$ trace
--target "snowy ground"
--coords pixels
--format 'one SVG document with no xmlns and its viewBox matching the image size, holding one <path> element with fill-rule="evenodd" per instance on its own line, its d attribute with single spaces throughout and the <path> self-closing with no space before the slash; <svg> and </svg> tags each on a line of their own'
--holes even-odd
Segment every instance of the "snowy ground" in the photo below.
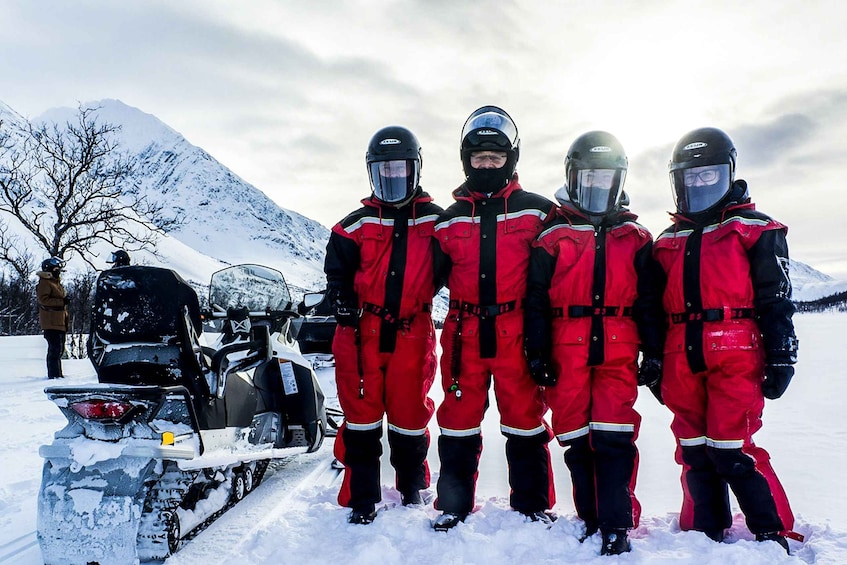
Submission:
<svg viewBox="0 0 847 565">
<path fill-rule="evenodd" d="M 391 564 L 590 563 L 744 564 L 787 563 L 847 564 L 847 489 L 842 484 L 847 461 L 847 430 L 843 423 L 843 406 L 847 391 L 845 378 L 847 314 L 803 314 L 795 318 L 801 345 L 797 377 L 784 398 L 767 404 L 764 429 L 756 436 L 757 443 L 769 450 L 797 517 L 796 530 L 807 537 L 803 544 L 791 540 L 792 556 L 787 556 L 775 543 L 756 544 L 735 505 L 735 521 L 726 544 L 715 544 L 696 532 L 679 532 L 677 521 L 680 500 L 679 469 L 673 460 L 673 440 L 669 430 L 670 414 L 647 393 L 636 404 L 644 419 L 639 442 L 641 461 L 637 490 L 644 511 L 640 527 L 631 533 L 633 552 L 619 557 L 599 557 L 599 538 L 579 544 L 576 539 L 579 527 L 573 513 L 569 482 L 558 445 L 550 444 L 554 454 L 560 520 L 549 530 L 540 524 L 526 523 L 509 509 L 503 442 L 497 428 L 496 411 L 490 411 L 485 423 L 485 442 L 477 494 L 478 511 L 452 532 L 435 533 L 429 523 L 438 513 L 431 508 L 390 507 L 370 526 L 348 526 L 345 511 L 334 503 L 337 487 L 326 465 L 331 458 L 331 442 L 314 454 L 274 464 L 268 477 L 257 490 L 169 559 L 165 565 L 379 563 Z M 48 442 L 64 420 L 57 408 L 43 397 L 45 340 L 37 336 L 0 338 L 0 430 L 4 434 L 0 449 L 0 563 L 36 564 L 42 562 L 34 534 L 36 499 L 42 469 L 37 447 Z M 95 381 L 89 362 L 73 359 L 64 363 L 68 385 Z M 389 506 L 399 501 L 386 455 L 383 467 L 383 499 Z M 434 446 L 429 457 L 434 482 L 439 468 Z"/>
</svg>

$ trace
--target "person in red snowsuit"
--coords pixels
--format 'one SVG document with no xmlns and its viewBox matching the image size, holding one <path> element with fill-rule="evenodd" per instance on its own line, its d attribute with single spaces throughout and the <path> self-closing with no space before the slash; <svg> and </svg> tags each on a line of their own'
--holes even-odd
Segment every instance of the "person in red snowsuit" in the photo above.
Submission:
<svg viewBox="0 0 847 565">
<path fill-rule="evenodd" d="M 441 532 L 462 522 L 473 509 L 478 463 L 482 448 L 481 425 L 492 377 L 506 446 L 512 507 L 533 520 L 551 520 L 544 511 L 555 503 L 548 445 L 552 435 L 542 418 L 546 409 L 540 390 L 529 375 L 523 348 L 523 304 L 531 245 L 554 206 L 548 199 L 522 190 L 514 170 L 518 159 L 519 141 L 516 126 L 501 108 L 485 106 L 472 113 L 463 128 L 460 152 L 467 180 L 452 194 L 456 201 L 441 214 L 434 230 L 441 252 L 438 260 L 439 281 L 446 282 L 450 292 L 449 309 L 442 332 L 441 374 L 445 398 L 436 412 L 440 431 L 438 444 L 441 467 L 435 507 L 443 512 L 432 525 Z"/>
<path fill-rule="evenodd" d="M 656 286 L 657 271 L 651 257 L 652 236 L 625 207 L 629 200 L 623 190 L 628 161 L 620 142 L 608 132 L 591 131 L 575 139 L 566 156 L 566 184 L 555 195 L 560 204 L 554 220 L 548 224 L 535 242 L 530 261 L 525 318 L 526 350 L 532 377 L 543 387 L 552 413 L 553 432 L 565 451 L 565 462 L 570 471 L 577 514 L 585 523 L 584 539 L 600 529 L 603 537 L 601 554 L 618 554 L 631 550 L 626 531 L 638 525 L 640 506 L 634 492 L 638 458 L 635 444 L 641 418 L 633 407 L 637 394 L 638 355 L 640 346 L 654 356 L 660 352 L 662 313 Z"/>
<path fill-rule="evenodd" d="M 753 442 L 752 435 L 761 428 L 764 398 L 777 399 L 783 394 L 793 375 L 798 342 L 794 333 L 786 226 L 756 210 L 749 197 L 746 181 L 735 179 L 736 150 L 730 137 L 716 128 L 701 128 L 687 134 L 676 144 L 669 167 L 676 206 L 673 222 L 655 241 L 653 252 L 667 278 L 662 301 L 669 320 L 663 358 L 663 371 L 645 371 L 644 382 L 661 379 L 661 396 L 674 414 L 672 429 L 677 441 L 676 460 L 682 467 L 683 502 L 679 520 L 681 529 L 702 531 L 718 542 L 731 523 L 727 484 L 736 496 L 751 532 L 761 541 L 776 541 L 788 551 L 787 537 L 803 539 L 793 531 L 793 516 L 785 493 L 771 465 L 768 453 Z"/>
<path fill-rule="evenodd" d="M 327 299 L 333 304 L 338 324 L 332 346 L 335 359 L 338 394 L 345 417 L 335 443 L 335 456 L 345 467 L 338 503 L 351 508 L 350 523 L 369 524 L 375 517 L 375 504 L 381 500 L 380 461 L 382 450 L 383 417 L 387 414 L 390 460 L 396 472 L 396 485 L 404 505 L 422 504 L 420 490 L 429 487 L 430 475 L 426 460 L 429 444 L 428 424 L 434 411 L 434 402 L 427 396 L 434 380 L 436 366 L 434 326 L 430 315 L 434 291 L 433 226 L 441 210 L 420 187 L 421 153 L 417 138 L 406 128 L 391 125 L 378 131 L 371 139 L 366 158 L 373 194 L 357 209 L 332 228 L 324 267 L 327 278 Z"/>
</svg>

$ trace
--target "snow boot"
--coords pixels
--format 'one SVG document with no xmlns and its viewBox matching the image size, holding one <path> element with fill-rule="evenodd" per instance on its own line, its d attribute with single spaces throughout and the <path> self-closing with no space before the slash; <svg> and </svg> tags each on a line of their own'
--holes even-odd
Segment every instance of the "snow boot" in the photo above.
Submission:
<svg viewBox="0 0 847 565">
<path fill-rule="evenodd" d="M 602 538 L 601 555 L 617 555 L 631 551 L 631 545 L 627 536 L 627 530 L 623 529 L 607 530 L 602 532 Z"/>
<path fill-rule="evenodd" d="M 591 522 L 584 522 L 585 530 L 583 534 L 579 538 L 579 542 L 582 543 L 587 539 L 593 536 L 598 531 L 599 527 L 597 523 Z"/>
<path fill-rule="evenodd" d="M 433 523 L 433 529 L 437 531 L 447 531 L 458 525 L 459 522 L 464 522 L 468 514 L 460 514 L 448 512 L 444 512 L 438 517 L 437 517 Z"/>
<path fill-rule="evenodd" d="M 717 543 L 722 543 L 725 537 L 724 528 L 719 530 L 709 530 L 702 532 L 709 538 Z"/>
<path fill-rule="evenodd" d="M 423 500 L 419 490 L 413 490 L 406 493 L 401 493 L 401 501 L 403 506 L 419 506 L 423 505 Z"/>
<path fill-rule="evenodd" d="M 377 513 L 373 504 L 353 509 L 348 518 L 348 523 L 352 524 L 365 525 L 372 523 L 376 517 Z"/>
<path fill-rule="evenodd" d="M 781 535 L 777 532 L 771 532 L 767 533 L 762 533 L 756 534 L 755 540 L 759 542 L 768 541 L 772 541 L 777 543 L 782 546 L 785 551 L 790 554 L 789 546 L 787 540 L 785 536 Z"/>
<path fill-rule="evenodd" d="M 558 516 L 550 511 L 537 511 L 533 512 L 520 512 L 528 521 L 535 522 L 540 522 L 545 524 L 549 526 L 557 520 Z"/>
</svg>

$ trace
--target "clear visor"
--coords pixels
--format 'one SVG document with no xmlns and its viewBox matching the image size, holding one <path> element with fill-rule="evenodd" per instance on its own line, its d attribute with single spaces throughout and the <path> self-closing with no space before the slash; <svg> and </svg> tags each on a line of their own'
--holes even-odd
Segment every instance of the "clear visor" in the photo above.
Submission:
<svg viewBox="0 0 847 565">
<path fill-rule="evenodd" d="M 412 159 L 406 160 L 397 160 L 373 162 L 369 164 L 369 174 L 374 195 L 378 200 L 388 203 L 394 203 L 401 202 L 413 194 L 417 187 L 420 173 L 418 160 Z"/>
<path fill-rule="evenodd" d="M 572 190 L 578 206 L 585 211 L 594 214 L 603 214 L 615 208 L 619 201 L 626 171 L 621 169 L 585 169 L 576 171 L 575 185 Z"/>
<path fill-rule="evenodd" d="M 514 147 L 517 141 L 517 129 L 513 122 L 505 116 L 499 113 L 491 111 L 474 116 L 468 119 L 462 131 L 462 140 L 469 136 L 472 132 L 479 143 L 474 143 L 477 145 L 482 143 L 489 139 L 492 143 L 497 143 L 497 137 L 501 135 L 505 137 L 509 143 L 509 147 Z"/>
<path fill-rule="evenodd" d="M 720 164 L 675 170 L 670 173 L 676 207 L 680 213 L 698 213 L 709 209 L 719 203 L 728 192 L 730 188 L 730 164 Z"/>
</svg>

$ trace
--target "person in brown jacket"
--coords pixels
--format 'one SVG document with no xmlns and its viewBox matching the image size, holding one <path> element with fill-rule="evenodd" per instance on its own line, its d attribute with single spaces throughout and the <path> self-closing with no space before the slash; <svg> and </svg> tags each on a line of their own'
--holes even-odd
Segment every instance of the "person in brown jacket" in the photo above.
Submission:
<svg viewBox="0 0 847 565">
<path fill-rule="evenodd" d="M 65 290 L 60 281 L 61 272 L 65 265 L 64 261 L 54 256 L 42 262 L 41 269 L 37 274 L 39 278 L 36 290 L 39 307 L 39 321 L 48 345 L 46 361 L 47 367 L 47 375 L 49 379 L 63 378 L 61 360 L 64 350 L 66 335 L 69 323 L 69 314 L 67 308 L 69 300 Z"/>
</svg>

